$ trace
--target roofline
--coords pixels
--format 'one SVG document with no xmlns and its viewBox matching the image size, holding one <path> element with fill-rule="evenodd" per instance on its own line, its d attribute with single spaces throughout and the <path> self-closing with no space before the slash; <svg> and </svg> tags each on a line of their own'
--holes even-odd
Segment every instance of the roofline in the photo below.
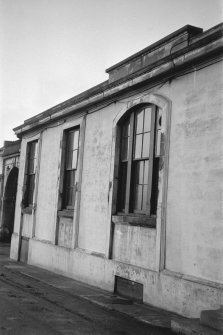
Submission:
<svg viewBox="0 0 223 335">
<path fill-rule="evenodd" d="M 107 83 L 108 85 L 108 80 L 105 81 L 100 83 L 72 97 L 54 106 L 49 108 L 42 112 L 37 114 L 36 115 L 25 120 L 24 123 L 28 123 L 35 119 L 39 116 L 39 117 L 42 115 L 47 114 L 49 115 L 58 110 L 61 110 L 61 108 L 66 107 L 68 104 L 73 102 L 73 101 L 77 102 L 78 100 L 82 100 L 83 97 L 91 96 L 94 92 L 102 91 L 102 88 L 106 86 Z M 17 128 L 16 126 L 13 130 Z"/>
<path fill-rule="evenodd" d="M 170 40 L 176 37 L 185 32 L 187 32 L 190 34 L 192 33 L 193 35 L 202 33 L 203 31 L 203 29 L 198 27 L 195 27 L 191 25 L 186 25 L 181 28 L 168 35 L 154 43 L 145 48 L 138 52 L 115 64 L 107 69 L 106 68 L 106 73 L 108 73 L 126 63 L 138 57 L 138 56 L 153 50 Z"/>
<path fill-rule="evenodd" d="M 184 48 L 173 53 L 170 57 L 166 57 L 153 64 L 134 73 L 111 83 L 107 80 L 61 103 L 35 116 L 24 121 L 22 125 L 18 126 L 13 129 L 18 137 L 21 137 L 22 133 L 29 131 L 34 128 L 40 127 L 72 113 L 77 113 L 87 108 L 89 109 L 115 99 L 119 95 L 138 87 L 141 83 L 158 82 L 161 75 L 165 76 L 169 75 L 170 77 L 179 73 L 180 69 L 190 67 L 192 61 L 194 66 L 199 62 L 207 60 L 216 56 L 216 52 L 219 55 L 222 50 L 223 44 L 221 39 L 222 35 L 223 24 L 222 23 L 202 33 L 200 38 L 198 34 L 192 38 L 190 44 Z M 181 55 L 185 55 L 184 59 L 181 63 Z M 174 61 L 176 63 L 173 69 L 172 65 Z M 180 29 L 182 32 L 186 26 Z M 213 44 L 213 49 L 209 47 Z M 199 53 L 194 51 L 199 49 Z"/>
</svg>

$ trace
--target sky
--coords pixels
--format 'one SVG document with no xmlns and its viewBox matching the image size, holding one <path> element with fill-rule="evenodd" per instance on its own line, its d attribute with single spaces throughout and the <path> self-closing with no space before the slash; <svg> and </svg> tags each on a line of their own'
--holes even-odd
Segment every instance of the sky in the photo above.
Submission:
<svg viewBox="0 0 223 335">
<path fill-rule="evenodd" d="M 3 144 L 3 140 L 16 140 L 13 128 L 22 124 L 24 120 L 74 96 L 109 78 L 105 70 L 111 66 L 146 47 L 187 24 L 193 25 L 207 30 L 223 21 L 223 0 L 62 0 L 0 0 L 0 43 L 1 47 L 0 56 L 0 148 Z"/>
</svg>

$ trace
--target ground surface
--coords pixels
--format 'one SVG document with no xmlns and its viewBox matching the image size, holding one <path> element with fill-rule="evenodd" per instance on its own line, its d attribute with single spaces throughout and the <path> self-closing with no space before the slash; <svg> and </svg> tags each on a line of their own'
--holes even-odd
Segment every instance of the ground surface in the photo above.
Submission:
<svg viewBox="0 0 223 335">
<path fill-rule="evenodd" d="M 7 245 L 0 244 L 0 335 L 9 334 L 21 335 L 82 334 L 132 334 L 136 335 L 145 334 L 152 335 L 173 334 L 165 328 L 158 328 L 143 324 L 116 311 L 110 311 L 92 303 L 69 294 L 69 291 L 65 291 L 42 282 L 15 270 L 22 265 L 18 263 L 10 262 L 7 256 L 9 249 Z"/>
</svg>

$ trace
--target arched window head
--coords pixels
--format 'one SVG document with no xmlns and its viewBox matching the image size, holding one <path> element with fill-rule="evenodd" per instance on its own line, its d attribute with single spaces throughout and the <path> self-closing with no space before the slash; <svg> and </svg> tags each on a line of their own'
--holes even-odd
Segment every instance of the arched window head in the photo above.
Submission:
<svg viewBox="0 0 223 335">
<path fill-rule="evenodd" d="M 119 177 L 118 196 L 119 196 L 117 210 L 126 214 L 133 213 L 152 215 L 156 214 L 158 190 L 158 178 L 159 162 L 161 143 L 161 131 L 162 119 L 161 112 L 157 106 L 153 105 L 144 105 L 134 109 L 124 117 L 120 124 L 121 130 Z"/>
</svg>

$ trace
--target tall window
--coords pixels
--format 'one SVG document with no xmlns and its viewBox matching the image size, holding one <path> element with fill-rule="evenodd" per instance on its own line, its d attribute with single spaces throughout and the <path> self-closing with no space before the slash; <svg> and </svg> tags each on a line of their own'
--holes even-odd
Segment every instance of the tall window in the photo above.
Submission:
<svg viewBox="0 0 223 335">
<path fill-rule="evenodd" d="M 72 209 L 74 208 L 75 198 L 76 178 L 77 166 L 78 162 L 79 142 L 79 128 L 75 128 L 75 129 L 68 130 L 65 135 L 66 137 L 65 142 L 65 162 L 64 173 L 63 196 L 63 208 L 66 209 Z"/>
<path fill-rule="evenodd" d="M 23 204 L 26 207 L 32 206 L 34 201 L 33 200 L 34 195 L 35 179 L 37 163 L 37 145 L 38 141 L 36 139 L 35 141 L 29 142 L 27 146 L 27 158 L 26 162 L 25 181 L 25 188 Z"/>
<path fill-rule="evenodd" d="M 157 107 L 153 105 L 148 105 L 132 111 L 122 123 L 121 128 L 121 145 L 119 179 L 119 203 L 118 210 L 127 214 L 132 213 L 145 214 L 149 215 L 156 214 L 158 187 L 158 174 L 161 138 L 161 115 Z"/>
</svg>

